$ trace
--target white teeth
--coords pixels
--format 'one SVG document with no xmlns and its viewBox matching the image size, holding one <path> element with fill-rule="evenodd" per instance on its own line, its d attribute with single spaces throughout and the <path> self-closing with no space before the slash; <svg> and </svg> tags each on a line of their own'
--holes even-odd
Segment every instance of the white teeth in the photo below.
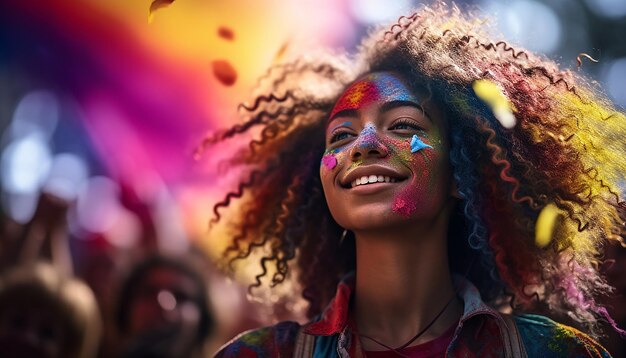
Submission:
<svg viewBox="0 0 626 358">
<path fill-rule="evenodd" d="M 377 175 L 371 175 L 369 176 L 364 176 L 353 181 L 351 184 L 352 187 L 369 184 L 372 183 L 393 183 L 397 181 L 395 178 L 392 178 L 388 176 Z"/>
</svg>

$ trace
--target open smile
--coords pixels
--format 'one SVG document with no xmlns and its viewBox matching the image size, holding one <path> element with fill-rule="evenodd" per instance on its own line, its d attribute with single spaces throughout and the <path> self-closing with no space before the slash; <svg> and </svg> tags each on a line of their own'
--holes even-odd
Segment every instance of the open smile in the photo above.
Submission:
<svg viewBox="0 0 626 358">
<path fill-rule="evenodd" d="M 396 178 L 392 178 L 388 176 L 378 175 L 372 175 L 368 176 L 363 176 L 351 182 L 351 187 L 354 188 L 354 187 L 359 186 L 377 183 L 394 183 L 398 181 Z"/>
<path fill-rule="evenodd" d="M 386 184 L 391 184 L 403 181 L 407 178 L 406 177 L 392 168 L 381 165 L 369 165 L 365 166 L 362 166 L 355 169 L 348 173 L 341 182 L 342 187 L 348 189 L 359 188 L 369 186 L 380 186 Z"/>
</svg>

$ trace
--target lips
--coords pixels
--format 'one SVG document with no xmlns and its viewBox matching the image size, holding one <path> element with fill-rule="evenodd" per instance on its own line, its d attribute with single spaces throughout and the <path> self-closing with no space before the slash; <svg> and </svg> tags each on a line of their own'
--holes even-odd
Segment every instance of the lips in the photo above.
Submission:
<svg viewBox="0 0 626 358">
<path fill-rule="evenodd" d="M 348 189 L 366 185 L 369 185 L 379 183 L 393 183 L 405 180 L 407 176 L 392 168 L 385 166 L 376 164 L 372 165 L 361 166 L 349 172 L 340 182 L 343 187 Z"/>
</svg>

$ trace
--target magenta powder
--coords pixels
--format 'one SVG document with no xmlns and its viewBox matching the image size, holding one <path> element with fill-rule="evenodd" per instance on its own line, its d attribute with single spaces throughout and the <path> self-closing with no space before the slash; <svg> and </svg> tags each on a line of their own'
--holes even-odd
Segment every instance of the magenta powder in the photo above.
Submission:
<svg viewBox="0 0 626 358">
<path fill-rule="evenodd" d="M 332 154 L 326 154 L 328 155 L 324 155 L 322 159 L 322 163 L 330 170 L 334 169 L 337 164 L 337 161 L 334 155 Z"/>
<path fill-rule="evenodd" d="M 413 200 L 407 195 L 402 195 L 402 194 L 394 199 L 392 206 L 392 211 L 403 216 L 410 216 L 417 208 L 415 200 Z"/>
</svg>

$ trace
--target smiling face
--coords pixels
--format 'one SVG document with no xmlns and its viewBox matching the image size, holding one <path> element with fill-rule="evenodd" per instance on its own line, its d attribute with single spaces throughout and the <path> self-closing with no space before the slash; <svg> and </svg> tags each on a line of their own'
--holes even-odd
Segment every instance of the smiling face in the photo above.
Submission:
<svg viewBox="0 0 626 358">
<path fill-rule="evenodd" d="M 382 229 L 399 225 L 433 222 L 451 202 L 452 192 L 450 165 L 448 159 L 448 144 L 446 139 L 442 113 L 426 95 L 416 94 L 406 84 L 402 77 L 395 73 L 381 72 L 366 75 L 351 85 L 342 95 L 331 112 L 326 131 L 326 151 L 321 161 L 320 174 L 328 206 L 334 218 L 342 227 L 355 231 L 361 230 Z"/>
</svg>

